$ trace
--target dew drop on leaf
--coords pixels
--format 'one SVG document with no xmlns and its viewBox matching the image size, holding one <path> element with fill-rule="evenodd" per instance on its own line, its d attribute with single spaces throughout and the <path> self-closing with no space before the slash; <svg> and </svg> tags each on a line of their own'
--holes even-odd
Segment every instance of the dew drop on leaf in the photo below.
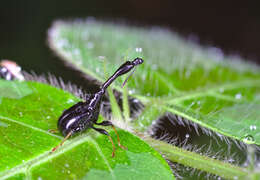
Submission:
<svg viewBox="0 0 260 180">
<path fill-rule="evenodd" d="M 87 43 L 87 48 L 90 49 L 94 48 L 94 43 L 90 42 Z"/>
<path fill-rule="evenodd" d="M 246 135 L 242 137 L 242 140 L 247 143 L 250 144 L 250 143 L 254 143 L 254 141 L 255 141 L 253 136 L 249 134 L 246 134 Z"/>
<path fill-rule="evenodd" d="M 1 126 L 4 127 L 8 127 L 10 125 L 6 123 L 0 121 L 0 128 Z"/>
<path fill-rule="evenodd" d="M 235 99 L 241 99 L 242 97 L 241 93 L 239 93 L 235 95 Z"/>
<path fill-rule="evenodd" d="M 98 57 L 98 58 L 101 62 L 105 60 L 106 57 L 101 55 L 99 56 Z"/>
<path fill-rule="evenodd" d="M 224 91 L 223 87 L 222 89 L 221 87 L 219 90 L 220 93 L 223 93 Z"/>
<path fill-rule="evenodd" d="M 99 74 L 100 70 L 97 66 L 96 71 L 97 74 L 98 72 Z"/>
<path fill-rule="evenodd" d="M 231 158 L 229 159 L 228 160 L 229 163 L 233 163 L 235 160 Z"/>
<path fill-rule="evenodd" d="M 250 130 L 252 131 L 257 129 L 256 125 L 250 125 Z"/>
<path fill-rule="evenodd" d="M 130 94 L 134 94 L 135 91 L 133 90 L 129 90 L 129 94 L 132 95 Z"/>
<path fill-rule="evenodd" d="M 73 49 L 72 53 L 75 55 L 79 55 L 80 54 L 80 50 L 78 49 Z"/>
<path fill-rule="evenodd" d="M 142 48 L 138 47 L 137 48 L 136 46 L 135 51 L 140 53 L 141 51 L 142 53 Z"/>
<path fill-rule="evenodd" d="M 69 104 L 75 102 L 71 99 L 68 99 L 67 102 Z"/>
<path fill-rule="evenodd" d="M 158 68 L 159 67 L 155 64 L 154 64 L 151 66 L 152 70 L 157 70 Z"/>
</svg>

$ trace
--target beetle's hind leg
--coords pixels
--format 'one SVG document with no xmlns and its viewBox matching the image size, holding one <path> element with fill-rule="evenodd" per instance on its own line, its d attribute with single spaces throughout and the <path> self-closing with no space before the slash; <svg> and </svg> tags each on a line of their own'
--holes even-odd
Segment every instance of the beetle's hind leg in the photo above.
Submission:
<svg viewBox="0 0 260 180">
<path fill-rule="evenodd" d="M 106 130 L 98 128 L 92 127 L 91 128 L 102 134 L 107 135 L 112 145 L 113 150 L 112 153 L 112 157 L 114 157 L 115 153 L 115 146 L 113 141 L 110 135 Z"/>
<path fill-rule="evenodd" d="M 127 148 L 120 143 L 120 139 L 117 131 L 115 127 L 112 123 L 111 121 L 104 121 L 100 123 L 95 123 L 96 125 L 107 126 L 112 126 L 112 127 L 115 132 L 117 136 L 117 139 L 119 147 L 125 150 L 127 150 Z"/>
</svg>

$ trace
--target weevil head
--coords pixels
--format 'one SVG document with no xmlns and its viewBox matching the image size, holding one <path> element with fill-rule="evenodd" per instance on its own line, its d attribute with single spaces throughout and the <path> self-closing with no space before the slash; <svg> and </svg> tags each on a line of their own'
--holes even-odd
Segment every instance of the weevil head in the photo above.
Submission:
<svg viewBox="0 0 260 180">
<path fill-rule="evenodd" d="M 141 58 L 137 57 L 138 58 L 135 58 L 132 62 L 134 66 L 138 65 L 143 63 L 145 61 Z"/>
</svg>

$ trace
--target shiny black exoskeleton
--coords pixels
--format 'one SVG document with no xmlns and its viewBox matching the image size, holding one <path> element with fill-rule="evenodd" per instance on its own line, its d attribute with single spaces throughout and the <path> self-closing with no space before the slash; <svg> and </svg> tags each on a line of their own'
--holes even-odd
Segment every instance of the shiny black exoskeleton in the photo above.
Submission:
<svg viewBox="0 0 260 180">
<path fill-rule="evenodd" d="M 91 128 L 99 132 L 100 133 L 107 135 L 110 137 L 108 132 L 106 130 L 94 127 L 94 125 L 108 126 L 112 126 L 113 127 L 112 123 L 109 121 L 104 121 L 100 123 L 97 123 L 98 116 L 100 111 L 100 105 L 102 98 L 103 97 L 108 86 L 118 77 L 129 72 L 130 71 L 135 67 L 138 65 L 143 63 L 143 60 L 141 58 L 137 58 L 132 61 L 128 61 L 121 65 L 113 75 L 101 86 L 99 91 L 96 93 L 91 95 L 87 98 L 85 102 L 79 102 L 63 112 L 58 121 L 58 128 L 65 138 L 64 140 L 59 146 L 69 137 L 74 134 L 78 132 L 81 132 L 89 128 Z M 54 152 L 57 147 L 53 149 Z M 112 140 L 110 138 L 110 140 L 113 144 Z"/>
</svg>

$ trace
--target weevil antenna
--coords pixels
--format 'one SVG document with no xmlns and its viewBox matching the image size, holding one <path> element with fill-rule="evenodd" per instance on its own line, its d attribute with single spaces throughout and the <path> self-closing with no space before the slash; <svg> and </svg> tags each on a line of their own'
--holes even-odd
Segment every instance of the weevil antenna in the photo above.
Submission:
<svg viewBox="0 0 260 180">
<path fill-rule="evenodd" d="M 53 147 L 52 152 L 56 151 L 59 147 L 63 145 L 66 140 L 72 135 L 72 131 L 70 131 L 62 141 L 61 143 L 54 148 Z"/>
<path fill-rule="evenodd" d="M 136 66 L 135 66 L 132 71 L 128 76 L 123 83 L 121 87 L 123 88 L 126 83 L 131 76 L 135 71 L 136 70 Z"/>
</svg>

